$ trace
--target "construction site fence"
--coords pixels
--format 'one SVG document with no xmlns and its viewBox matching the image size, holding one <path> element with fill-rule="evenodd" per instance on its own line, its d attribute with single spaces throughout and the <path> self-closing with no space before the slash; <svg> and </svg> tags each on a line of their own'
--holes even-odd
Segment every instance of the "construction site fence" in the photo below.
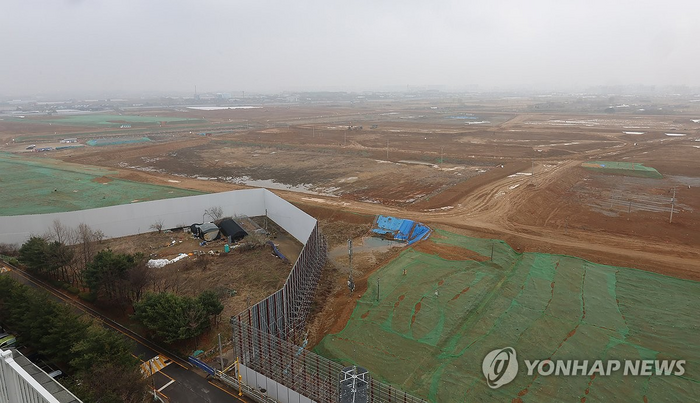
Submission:
<svg viewBox="0 0 700 403">
<path fill-rule="evenodd" d="M 232 321 L 244 322 L 254 328 L 285 340 L 293 338 L 300 340 L 302 335 L 320 277 L 327 258 L 327 244 L 316 224 L 311 232 L 298 258 L 290 272 L 282 288 L 258 303 L 232 318 Z"/>
<path fill-rule="evenodd" d="M 278 403 L 278 401 L 267 395 L 267 393 L 250 386 L 243 382 L 239 382 L 239 380 L 220 371 L 216 371 L 214 375 L 218 380 L 242 394 L 254 401 L 260 403 Z"/>
<path fill-rule="evenodd" d="M 203 221 L 205 210 L 216 206 L 221 207 L 224 216 L 246 215 L 251 216 L 267 216 L 300 242 L 305 243 L 317 223 L 315 219 L 292 204 L 266 189 L 244 189 L 218 193 L 142 202 L 68 212 L 11 216 L 0 216 L 0 243 L 15 244 L 22 244 L 33 235 L 40 235 L 47 232 L 56 221 L 69 228 L 76 228 L 82 223 L 102 232 L 107 238 L 129 236 L 151 231 L 153 223 L 162 223 L 162 228 L 174 228 Z"/>
<path fill-rule="evenodd" d="M 269 333 L 265 333 L 242 321 L 232 320 L 235 353 L 239 358 L 240 362 L 265 378 L 270 379 L 318 403 L 338 403 L 340 394 L 339 385 L 339 376 L 344 366 Z M 392 386 L 370 378 L 368 388 L 368 403 L 416 403 L 427 402 Z M 248 384 L 258 390 L 265 389 L 270 385 Z"/>
</svg>

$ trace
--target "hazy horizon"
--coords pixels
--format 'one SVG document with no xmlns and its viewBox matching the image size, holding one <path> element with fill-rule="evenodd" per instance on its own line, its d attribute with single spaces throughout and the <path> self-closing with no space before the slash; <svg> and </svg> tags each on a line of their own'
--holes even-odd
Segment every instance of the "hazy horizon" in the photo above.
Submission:
<svg viewBox="0 0 700 403">
<path fill-rule="evenodd" d="M 206 0 L 187 4 L 162 1 L 46 1 L 32 2 L 8 0 L 0 17 L 0 32 L 4 39 L 0 69 L 0 96 L 25 96 L 33 94 L 78 94 L 193 93 L 196 85 L 199 92 L 359 91 L 419 87 L 494 90 L 576 90 L 593 86 L 670 85 L 700 86 L 700 51 L 694 42 L 700 35 L 700 25 L 693 23 L 700 10 L 699 2 L 682 1 L 652 2 L 630 1 L 606 2 L 596 0 L 568 2 L 546 0 L 487 2 L 444 1 L 434 5 L 416 1 L 353 2 L 341 3 L 314 1 L 287 2 Z"/>
</svg>

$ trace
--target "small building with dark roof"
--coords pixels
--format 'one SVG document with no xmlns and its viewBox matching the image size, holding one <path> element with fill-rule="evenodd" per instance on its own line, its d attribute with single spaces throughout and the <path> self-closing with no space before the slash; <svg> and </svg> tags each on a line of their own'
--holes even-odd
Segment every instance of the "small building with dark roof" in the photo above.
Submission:
<svg viewBox="0 0 700 403">
<path fill-rule="evenodd" d="M 242 228 L 231 218 L 228 218 L 223 220 L 219 223 L 219 227 L 223 235 L 228 238 L 229 243 L 235 242 L 243 238 L 249 234 Z"/>
<path fill-rule="evenodd" d="M 212 223 L 204 223 L 202 224 L 192 224 L 190 228 L 192 233 L 202 239 L 206 241 L 212 241 L 219 238 L 219 228 L 216 224 Z"/>
</svg>

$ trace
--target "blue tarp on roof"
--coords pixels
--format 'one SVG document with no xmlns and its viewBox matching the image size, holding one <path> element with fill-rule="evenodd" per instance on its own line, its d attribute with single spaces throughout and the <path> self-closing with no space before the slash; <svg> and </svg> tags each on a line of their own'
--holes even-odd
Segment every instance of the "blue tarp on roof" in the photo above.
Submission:
<svg viewBox="0 0 700 403">
<path fill-rule="evenodd" d="M 392 239 L 406 242 L 410 245 L 420 240 L 425 239 L 430 235 L 431 229 L 423 224 L 411 220 L 379 215 L 375 220 L 375 221 L 372 231 L 375 234 Z"/>
<path fill-rule="evenodd" d="M 409 245 L 420 240 L 428 238 L 432 230 L 428 227 L 421 223 L 417 223 L 411 235 L 411 239 L 408 241 Z"/>
<path fill-rule="evenodd" d="M 389 216 L 385 216 L 379 215 L 376 220 L 376 227 L 390 231 L 398 231 L 405 220 Z"/>
</svg>

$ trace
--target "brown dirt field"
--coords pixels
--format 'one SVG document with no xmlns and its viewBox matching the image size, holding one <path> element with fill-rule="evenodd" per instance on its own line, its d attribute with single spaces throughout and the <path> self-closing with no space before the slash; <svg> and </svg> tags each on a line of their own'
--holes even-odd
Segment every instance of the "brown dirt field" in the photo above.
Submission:
<svg viewBox="0 0 700 403">
<path fill-rule="evenodd" d="M 357 301 L 367 290 L 369 276 L 380 267 L 392 260 L 402 249 L 398 248 L 385 252 L 372 252 L 358 253 L 353 256 L 353 276 L 356 286 L 355 291 L 350 295 L 346 282 L 348 274 L 347 263 L 347 258 L 340 258 L 330 262 L 324 270 L 314 304 L 315 308 L 309 320 L 309 344 L 314 347 L 327 334 L 341 331 L 354 311 Z"/>
<path fill-rule="evenodd" d="M 207 138 L 182 133 L 147 144 L 62 151 L 52 154 L 71 162 L 111 167 L 122 178 L 214 192 L 246 187 L 228 178 L 248 177 L 252 180 L 274 181 L 281 186 L 275 192 L 319 218 L 336 245 L 359 235 L 374 214 L 386 214 L 415 219 L 434 227 L 468 235 L 503 239 L 519 250 L 575 255 L 601 263 L 642 269 L 700 281 L 700 181 L 700 141 L 700 125 L 691 122 L 700 111 L 696 105 L 662 115 L 624 113 L 608 114 L 578 108 L 581 100 L 576 99 L 559 102 L 527 99 L 507 100 L 430 100 L 333 105 L 327 104 L 264 107 L 260 109 L 216 111 L 153 110 L 147 113 L 208 119 L 213 130 L 244 122 L 250 129 L 224 129 Z M 325 275 L 321 288 L 330 297 L 329 308 L 318 315 L 326 320 L 314 322 L 320 334 L 335 329 L 334 317 L 346 318 L 354 305 L 346 290 L 347 269 L 340 260 Z M 609 201 L 612 195 L 666 198 L 671 186 L 676 186 L 679 211 L 670 225 L 666 213 L 606 208 L 595 200 Z M 581 162 L 590 160 L 640 162 L 657 169 L 666 177 L 658 182 L 595 174 L 580 168 Z M 362 278 L 391 256 L 370 255 L 356 256 L 358 291 L 363 292 Z M 473 124 L 449 117 L 469 115 L 488 123 Z M 666 137 L 664 132 L 687 132 L 688 137 Z M 418 161 L 429 165 L 409 164 L 400 160 Z M 641 135 L 627 134 L 623 131 L 644 131 Z M 348 130 L 349 126 L 363 126 L 363 130 Z M 302 186 L 297 191 L 286 185 Z M 449 257 L 455 251 L 442 251 Z"/>
<path fill-rule="evenodd" d="M 71 133 L 91 131 L 91 129 L 84 126 L 73 126 L 57 125 L 35 124 L 23 122 L 13 122 L 2 120 L 0 120 L 0 138 L 5 142 L 9 141 L 13 138 L 24 136 L 38 135 Z M 28 122 L 33 119 L 27 118 Z"/>
<path fill-rule="evenodd" d="M 367 235 L 371 228 L 371 223 L 355 224 L 345 222 L 341 222 L 337 220 L 319 220 L 319 226 L 322 232 L 325 236 L 328 243 L 329 249 L 341 245 L 345 245 L 348 239 L 358 239 L 365 235 Z"/>
<path fill-rule="evenodd" d="M 447 244 L 440 244 L 432 242 L 427 242 L 423 241 L 415 244 L 413 247 L 416 251 L 428 254 L 436 255 L 444 259 L 457 261 L 468 260 L 473 260 L 481 262 L 489 260 L 489 258 L 467 249 Z"/>
<path fill-rule="evenodd" d="M 373 215 L 356 213 L 326 206 L 310 204 L 307 202 L 302 203 L 298 202 L 294 202 L 293 204 L 305 212 L 318 220 L 341 221 L 344 223 L 357 224 L 371 224 L 376 216 Z"/>
<path fill-rule="evenodd" d="M 514 162 L 504 164 L 503 168 L 496 168 L 457 185 L 440 192 L 435 196 L 421 201 L 412 205 L 411 208 L 425 210 L 435 209 L 447 206 L 451 206 L 459 202 L 464 195 L 469 194 L 476 189 L 496 180 L 502 179 L 510 175 L 528 170 L 529 164 L 525 162 Z"/>
<path fill-rule="evenodd" d="M 113 179 L 108 177 L 104 177 L 97 177 L 91 180 L 94 182 L 101 183 L 108 183 L 112 181 L 113 181 Z"/>
<path fill-rule="evenodd" d="M 696 212 L 682 212 L 672 227 L 664 225 L 664 214 L 641 212 L 628 218 L 624 213 L 612 218 L 585 204 L 586 200 L 570 189 L 580 186 L 604 196 L 615 188 L 581 173 L 580 162 L 593 159 L 635 161 L 658 167 L 662 173 L 696 178 L 700 170 L 691 138 L 667 138 L 662 131 L 693 129 L 679 117 L 648 116 L 644 117 L 535 113 L 501 115 L 494 111 L 472 112 L 494 120 L 488 127 L 471 127 L 417 107 L 397 110 L 397 117 L 381 115 L 382 108 L 349 108 L 334 116 L 340 109 L 318 108 L 302 107 L 296 109 L 270 108 L 247 114 L 240 110 L 217 112 L 217 119 L 270 118 L 267 127 L 206 138 L 190 138 L 117 148 L 121 151 L 113 156 L 105 149 L 71 150 L 69 161 L 107 166 L 119 171 L 118 177 L 208 191 L 223 191 L 246 186 L 220 180 L 200 180 L 184 174 L 222 177 L 250 173 L 252 178 L 274 179 L 283 183 L 305 181 L 325 189 L 338 188 L 339 198 L 280 190 L 275 192 L 299 205 L 323 208 L 311 214 L 357 221 L 346 214 L 391 214 L 412 218 L 434 225 L 446 225 L 509 240 L 525 247 L 579 255 L 603 263 L 637 267 L 696 279 L 697 223 Z M 436 167 L 395 163 L 400 159 L 435 162 L 443 150 L 447 162 Z M 679 199 L 697 212 L 695 186 L 679 192 Z M 626 125 L 649 126 L 645 135 L 624 135 Z M 473 169 L 485 170 L 475 176 L 460 177 L 455 174 Z M 420 112 L 424 120 L 401 120 L 401 116 Z M 365 127 L 360 131 L 347 131 L 350 120 Z M 386 159 L 386 139 L 389 143 L 390 164 L 373 161 Z M 642 186 L 636 192 L 653 194 L 659 190 Z M 531 171 L 534 160 L 535 177 L 511 175 Z M 258 161 L 265 152 L 275 157 Z M 367 129 L 374 122 L 378 129 Z"/>
<path fill-rule="evenodd" d="M 289 273 L 292 265 L 283 262 L 272 254 L 268 246 L 246 251 L 235 250 L 228 254 L 223 253 L 224 240 L 211 241 L 204 247 L 198 245 L 198 240 L 182 232 L 165 232 L 160 234 L 153 232 L 134 236 L 105 240 L 102 246 L 118 252 L 127 253 L 141 252 L 152 258 L 163 258 L 172 259 L 180 253 L 188 253 L 198 250 L 206 252 L 219 251 L 220 255 L 200 257 L 193 256 L 160 268 L 148 269 L 152 278 L 150 291 L 169 291 L 184 295 L 194 296 L 206 290 L 213 290 L 221 296 L 224 305 L 223 318 L 227 318 L 244 310 L 248 304 L 255 304 L 282 286 Z M 297 245 L 297 254 L 301 247 Z M 227 324 L 221 329 L 226 330 Z M 235 289 L 235 295 L 230 294 Z"/>
</svg>

